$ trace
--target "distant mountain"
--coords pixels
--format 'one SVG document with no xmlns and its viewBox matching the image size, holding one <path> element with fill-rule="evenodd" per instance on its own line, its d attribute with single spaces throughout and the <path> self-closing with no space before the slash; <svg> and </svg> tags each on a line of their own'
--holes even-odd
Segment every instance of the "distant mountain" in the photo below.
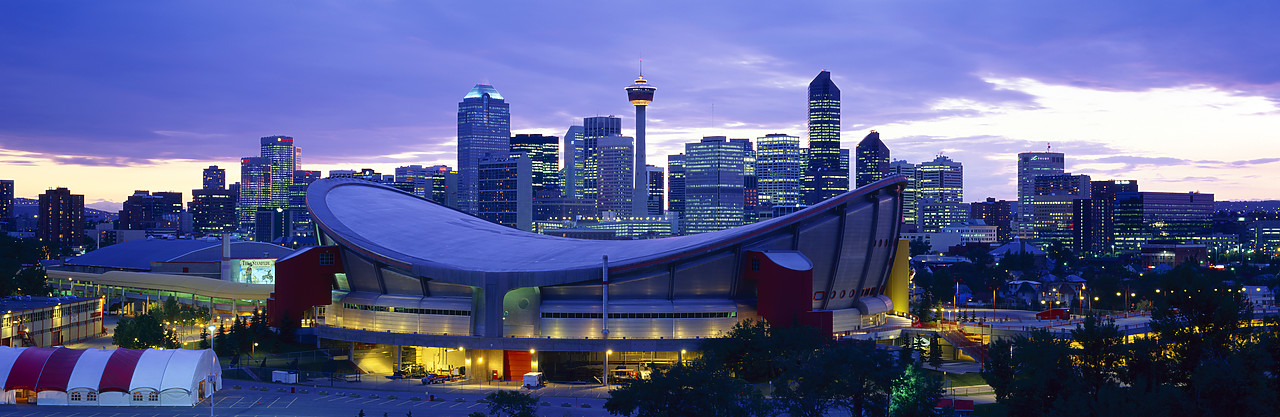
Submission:
<svg viewBox="0 0 1280 417">
<path fill-rule="evenodd" d="M 1215 210 L 1220 211 L 1249 212 L 1266 212 L 1275 213 L 1280 212 L 1280 200 L 1263 200 L 1259 201 L 1221 201 L 1215 202 Z"/>
</svg>

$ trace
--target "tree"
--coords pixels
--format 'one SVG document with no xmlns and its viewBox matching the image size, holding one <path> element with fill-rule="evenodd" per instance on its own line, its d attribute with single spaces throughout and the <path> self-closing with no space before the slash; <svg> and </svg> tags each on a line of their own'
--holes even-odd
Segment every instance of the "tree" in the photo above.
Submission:
<svg viewBox="0 0 1280 417">
<path fill-rule="evenodd" d="M 198 345 L 200 349 L 208 349 L 210 346 L 209 333 L 207 328 L 202 327 L 201 329 L 199 345 Z"/>
<path fill-rule="evenodd" d="M 942 395 L 943 391 L 942 381 L 935 376 L 928 373 L 918 364 L 913 363 L 907 366 L 900 376 L 893 380 L 889 408 L 890 415 L 897 417 L 919 417 L 932 416 L 936 414 L 934 409 Z"/>
<path fill-rule="evenodd" d="M 114 344 L 123 348 L 142 349 L 155 347 L 164 348 L 176 348 L 180 346 L 174 333 L 170 330 L 165 328 L 157 317 L 149 312 L 137 316 L 132 319 L 122 318 L 117 324 L 113 338 Z"/>
<path fill-rule="evenodd" d="M 522 392 L 511 390 L 500 390 L 491 392 L 484 397 L 489 403 L 489 414 L 501 417 L 534 417 L 535 415 L 538 398 Z"/>
<path fill-rule="evenodd" d="M 928 364 L 935 369 L 939 369 L 942 363 L 941 347 L 936 333 L 932 333 L 931 340 L 928 349 Z"/>
<path fill-rule="evenodd" d="M 1124 336 L 1113 322 L 1102 322 L 1095 316 L 1087 315 L 1083 324 L 1078 325 L 1071 333 L 1073 339 L 1079 347 L 1073 349 L 1072 359 L 1078 366 L 1081 379 L 1091 396 L 1096 397 L 1104 387 L 1118 383 L 1120 379 L 1120 364 L 1124 361 L 1123 348 Z"/>
<path fill-rule="evenodd" d="M 1080 388 L 1071 357 L 1071 350 L 1067 341 L 1058 339 L 1046 330 L 1035 330 L 1029 337 L 1021 336 L 1010 342 L 995 342 L 991 350 L 992 359 L 983 375 L 995 391 L 998 401 L 1007 406 L 1009 417 L 1046 415 L 1059 398 L 1067 397 Z"/>
<path fill-rule="evenodd" d="M 704 360 L 715 366 L 723 366 L 736 376 L 752 383 L 765 382 L 777 377 L 783 371 L 779 364 L 780 359 L 818 348 L 828 342 L 828 338 L 810 327 L 794 325 L 789 327 L 772 326 L 768 322 L 752 320 L 744 320 L 735 325 L 724 337 L 704 339 L 701 348 Z"/>
<path fill-rule="evenodd" d="M 658 370 L 652 373 L 650 378 L 632 381 L 621 387 L 610 391 L 610 397 L 604 405 L 604 409 L 615 415 L 643 417 L 710 416 L 750 417 L 774 415 L 762 395 L 741 379 L 732 377 L 723 368 L 710 366 L 702 360 L 696 360 L 686 364 L 680 364 L 665 370 Z"/>
<path fill-rule="evenodd" d="M 917 238 L 909 241 L 909 254 L 913 257 L 930 253 L 932 249 L 930 244 L 926 242 L 921 238 Z"/>
<path fill-rule="evenodd" d="M 874 342 L 856 341 L 836 344 L 796 356 L 787 364 L 785 372 L 774 382 L 774 398 L 790 416 L 824 416 L 833 408 L 845 408 L 852 416 L 876 415 L 885 408 L 891 383 L 902 371 L 902 366 L 889 352 L 876 348 Z"/>
</svg>

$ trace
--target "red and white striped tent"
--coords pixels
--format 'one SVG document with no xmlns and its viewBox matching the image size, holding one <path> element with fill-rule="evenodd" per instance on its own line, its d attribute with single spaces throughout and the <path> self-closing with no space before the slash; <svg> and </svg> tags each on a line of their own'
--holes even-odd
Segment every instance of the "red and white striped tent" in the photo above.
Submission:
<svg viewBox="0 0 1280 417">
<path fill-rule="evenodd" d="M 211 350 L 155 349 L 84 349 L 25 347 L 0 347 L 0 380 L 3 384 L 3 391 L 0 395 L 0 404 L 31 403 L 50 405 L 159 406 L 190 406 L 195 405 L 221 387 L 221 370 L 216 357 Z"/>
</svg>

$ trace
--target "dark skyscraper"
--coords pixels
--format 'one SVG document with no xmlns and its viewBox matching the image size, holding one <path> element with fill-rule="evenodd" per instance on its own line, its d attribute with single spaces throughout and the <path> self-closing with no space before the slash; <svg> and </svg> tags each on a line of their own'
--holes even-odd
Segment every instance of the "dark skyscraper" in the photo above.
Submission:
<svg viewBox="0 0 1280 417">
<path fill-rule="evenodd" d="M 881 141 L 879 133 L 873 130 L 856 146 L 856 187 L 861 187 L 887 177 L 889 173 L 890 152 L 886 145 Z"/>
<path fill-rule="evenodd" d="M 808 113 L 809 141 L 806 178 L 810 183 L 807 187 L 806 203 L 812 205 L 840 194 L 848 190 L 849 180 L 847 169 L 842 171 L 840 161 L 840 90 L 831 79 L 829 71 L 821 71 L 810 84 L 808 90 Z"/>
<path fill-rule="evenodd" d="M 1007 242 L 1011 240 L 1010 232 L 1011 218 L 1011 210 L 1012 206 L 1010 202 L 1006 200 L 997 200 L 994 198 L 989 197 L 983 202 L 975 202 L 970 205 L 970 218 L 983 220 L 988 225 L 997 226 L 997 240 L 1001 242 Z"/>
<path fill-rule="evenodd" d="M 150 193 L 145 190 L 137 190 L 123 203 L 123 207 L 119 214 L 119 230 L 149 230 L 153 231 L 160 229 L 176 232 L 178 228 L 183 205 L 182 193 L 176 192 L 160 192 Z"/>
<path fill-rule="evenodd" d="M 649 194 L 648 205 L 648 215 L 663 215 L 664 184 L 665 176 L 663 167 L 656 167 L 648 164 L 647 169 L 649 183 L 648 196 Z"/>
<path fill-rule="evenodd" d="M 76 247 L 83 244 L 84 216 L 84 196 L 72 194 L 67 188 L 58 188 L 52 190 L 48 190 L 38 197 L 39 211 L 37 221 L 37 238 L 42 242 L 49 243 L 64 248 Z"/>
<path fill-rule="evenodd" d="M 0 232 L 14 231 L 13 207 L 14 201 L 14 184 L 13 180 L 0 180 Z"/>
<path fill-rule="evenodd" d="M 540 134 L 517 134 L 510 139 L 510 153 L 525 153 L 532 164 L 532 184 L 534 195 L 546 195 L 551 192 L 556 192 L 559 188 L 559 138 L 554 136 L 544 136 Z"/>
<path fill-rule="evenodd" d="M 561 186 L 564 196 L 570 198 L 581 198 L 583 183 L 582 183 L 585 166 L 583 143 L 584 126 L 571 126 L 566 132 L 563 139 L 563 166 L 561 180 Z"/>
<path fill-rule="evenodd" d="M 457 133 L 459 184 L 459 193 L 458 204 L 460 209 L 469 213 L 476 213 L 479 160 L 487 158 L 507 158 L 510 150 L 510 120 L 509 105 L 492 85 L 478 84 L 459 102 Z"/>
<path fill-rule="evenodd" d="M 202 189 L 209 190 L 221 190 L 226 188 L 226 171 L 215 165 L 203 170 L 202 181 Z"/>
</svg>

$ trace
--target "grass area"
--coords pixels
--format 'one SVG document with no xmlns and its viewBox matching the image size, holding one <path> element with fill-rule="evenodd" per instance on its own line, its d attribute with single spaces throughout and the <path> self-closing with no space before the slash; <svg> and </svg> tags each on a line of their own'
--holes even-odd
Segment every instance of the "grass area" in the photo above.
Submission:
<svg viewBox="0 0 1280 417">
<path fill-rule="evenodd" d="M 987 385 L 987 382 L 982 377 L 980 373 L 969 373 L 963 374 L 947 373 L 945 376 L 945 380 L 950 381 L 952 387 L 961 387 L 983 385 Z M 942 372 L 929 370 L 927 371 L 938 377 L 943 377 Z"/>
</svg>

